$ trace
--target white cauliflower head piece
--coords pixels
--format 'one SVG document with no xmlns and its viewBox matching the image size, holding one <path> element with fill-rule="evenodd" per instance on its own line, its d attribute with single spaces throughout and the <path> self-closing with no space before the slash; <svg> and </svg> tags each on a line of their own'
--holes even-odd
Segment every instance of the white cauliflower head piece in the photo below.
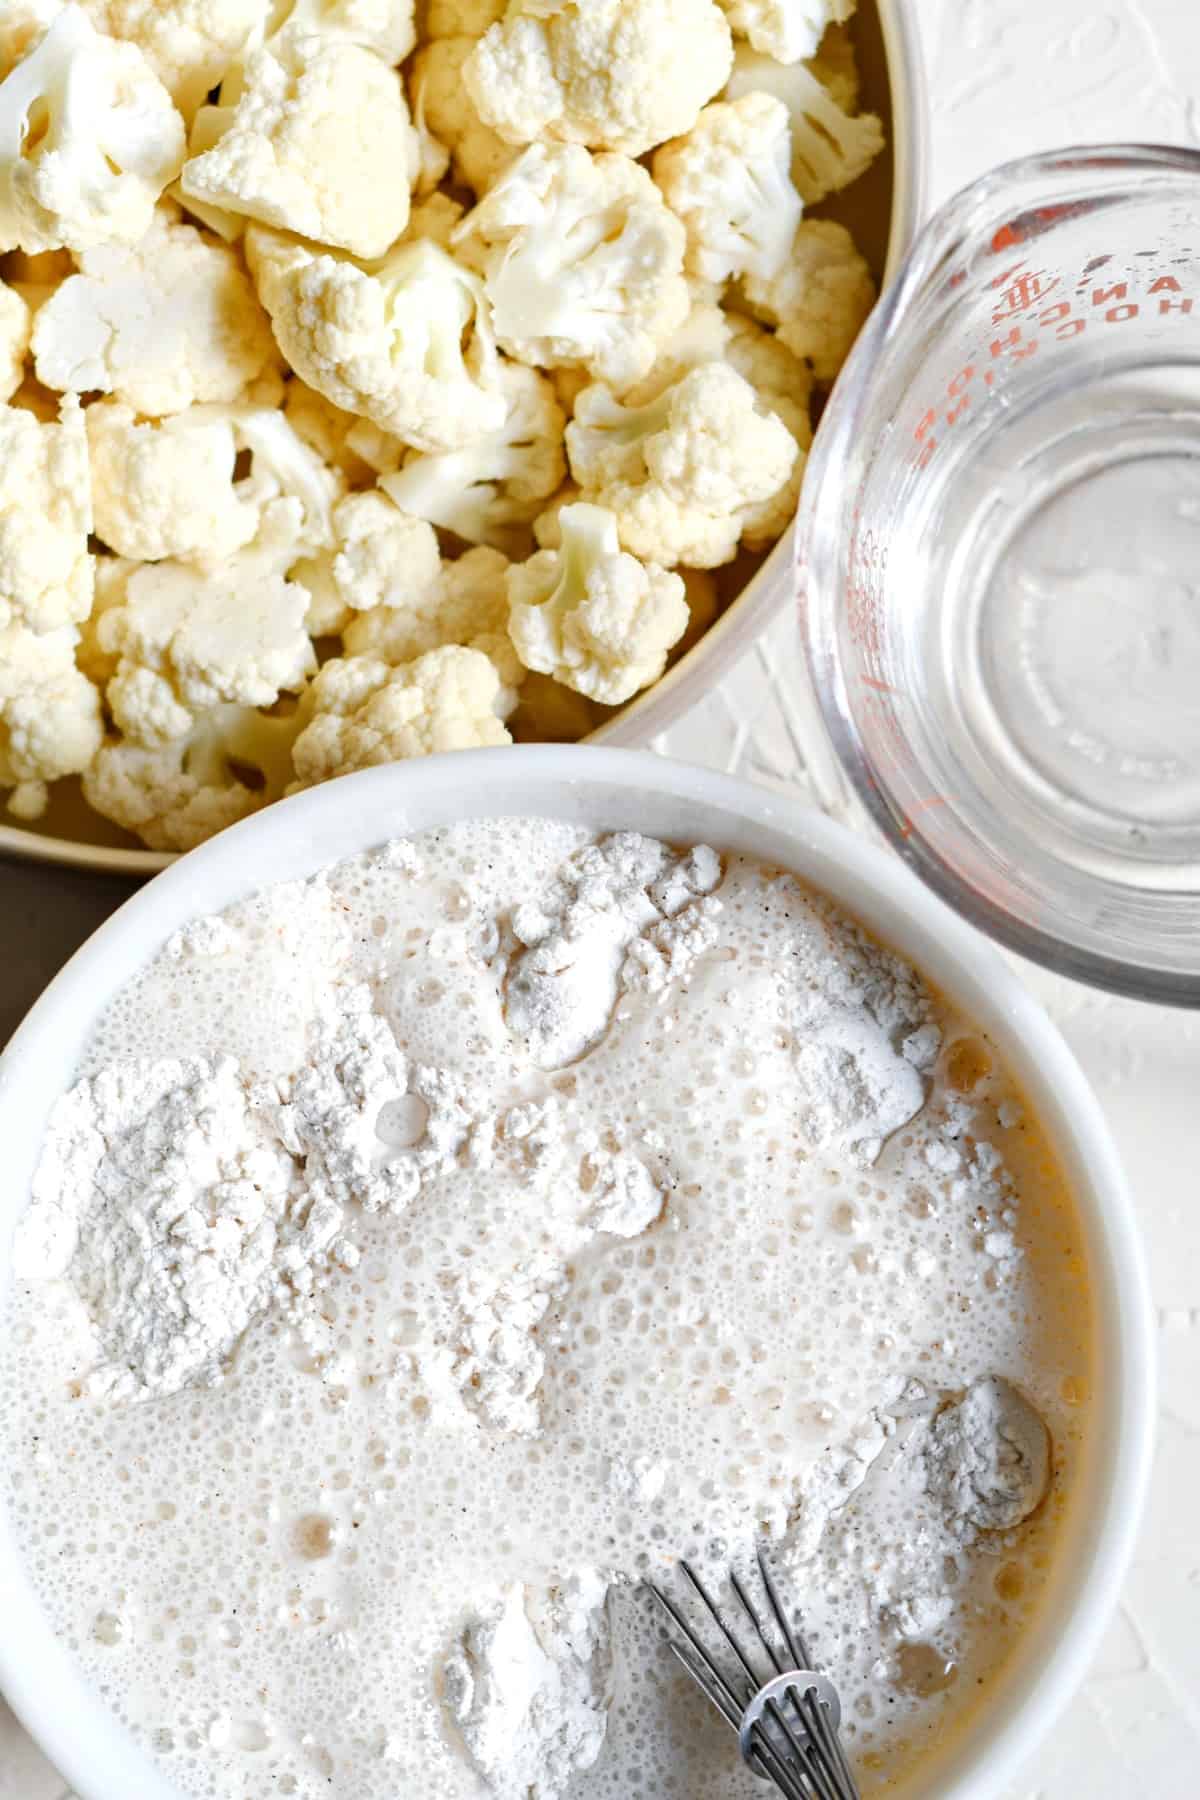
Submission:
<svg viewBox="0 0 1200 1800">
<path fill-rule="evenodd" d="M 810 68 L 801 63 L 785 66 L 763 57 L 739 52 L 725 96 L 730 103 L 756 92 L 767 92 L 788 107 L 792 139 L 791 177 L 805 204 L 812 205 L 858 180 L 882 150 L 885 142 L 881 121 L 875 114 L 850 114 Z"/>
<path fill-rule="evenodd" d="M 480 117 L 510 143 L 523 144 L 548 137 L 638 157 L 661 142 L 690 130 L 704 104 L 723 88 L 732 64 L 732 41 L 727 21 L 712 0 L 514 0 L 502 21 L 490 27 L 463 66 L 463 78 Z"/>
<path fill-rule="evenodd" d="M 231 64 L 260 27 L 266 0 L 83 0 L 98 30 L 137 45 L 181 112 L 189 120 L 209 91 L 217 86 Z"/>
<path fill-rule="evenodd" d="M 645 169 L 622 154 L 591 155 L 579 144 L 532 146 L 503 174 L 457 229 L 455 239 L 482 242 L 486 290 L 499 343 L 519 360 L 543 366 L 584 365 L 598 378 L 622 387 L 639 378 L 651 366 L 657 348 L 685 319 L 690 301 L 682 270 L 686 236 Z"/>
<path fill-rule="evenodd" d="M 284 693 L 301 690 L 316 664 L 306 627 L 308 595 L 272 567 L 268 558 L 252 551 L 233 558 L 213 572 L 174 562 L 131 566 L 120 603 L 110 605 L 96 624 L 95 641 L 99 653 L 117 659 L 106 696 L 114 721 L 127 740 L 152 748 L 184 737 L 207 709 L 226 703 L 266 708 Z"/>
<path fill-rule="evenodd" d="M 139 421 L 131 408 L 118 401 L 98 401 L 85 413 L 92 478 L 96 535 L 119 556 L 147 562 L 166 558 L 221 562 L 251 541 L 259 527 L 259 509 L 237 494 L 234 482 L 237 447 L 230 419 L 184 413 L 160 421 Z"/>
<path fill-rule="evenodd" d="M 502 427 L 461 450 L 435 454 L 409 453 L 401 468 L 380 475 L 380 486 L 401 509 L 473 543 L 511 547 L 516 531 L 529 524 L 566 474 L 562 445 L 565 416 L 548 379 L 517 363 L 505 363 L 500 377 L 509 406 Z"/>
<path fill-rule="evenodd" d="M 249 471 L 238 484 L 239 493 L 259 508 L 261 551 L 282 569 L 299 552 L 326 547 L 334 542 L 333 505 L 342 492 L 343 480 L 301 437 L 284 412 L 272 406 L 239 406 L 226 410 L 234 431 L 237 450 L 249 454 Z M 226 409 L 212 409 L 217 417 Z"/>
<path fill-rule="evenodd" d="M 158 197 L 181 170 L 184 152 L 184 123 L 137 46 L 100 36 L 80 7 L 68 4 L 54 20 L 40 42 L 0 84 L 0 246 L 36 252 L 63 247 L 80 250 L 104 243 L 136 243 L 148 229 Z"/>
<path fill-rule="evenodd" d="M 202 110 L 195 127 L 204 148 L 185 164 L 180 185 L 184 197 L 369 257 L 382 255 L 406 227 L 411 200 L 407 172 L 419 153 L 400 76 L 371 51 L 351 42 L 308 34 L 296 24 L 250 56 L 241 72 L 236 103 Z"/>
<path fill-rule="evenodd" d="M 779 273 L 768 281 L 749 276 L 745 283 L 746 297 L 755 310 L 777 328 L 779 339 L 795 356 L 808 359 L 818 380 L 833 381 L 874 304 L 877 293 L 868 266 L 844 226 L 829 220 L 804 220 L 795 234 L 791 254 Z"/>
<path fill-rule="evenodd" d="M 343 773 L 413 757 L 451 750 L 508 744 L 512 741 L 500 715 L 506 701 L 500 674 L 488 656 L 477 649 L 449 646 L 431 651 L 400 667 L 367 655 L 325 663 L 301 703 L 302 728 L 292 752 L 298 787 L 313 785 Z"/>
<path fill-rule="evenodd" d="M 165 213 L 139 246 L 89 250 L 80 259 L 80 273 L 68 279 L 39 310 L 34 324 L 33 349 L 38 380 L 59 391 L 111 393 L 141 414 L 157 418 L 200 402 L 232 402 L 277 356 L 269 324 L 235 252 Z"/>
<path fill-rule="evenodd" d="M 291 557 L 333 543 L 332 511 L 342 480 L 297 433 L 287 415 L 272 407 L 195 407 L 161 421 L 140 420 L 120 401 L 92 404 L 86 414 L 95 506 L 95 533 L 120 556 L 147 562 L 171 558 L 209 566 L 219 564 L 255 539 L 266 524 L 271 553 L 282 568 Z M 237 476 L 239 456 L 250 459 L 245 475 Z"/>
<path fill-rule="evenodd" d="M 856 10 L 857 0 L 719 0 L 734 31 L 748 39 L 755 49 L 783 64 L 790 64 L 815 55 L 827 26 L 846 22 Z"/>
<path fill-rule="evenodd" d="M 76 633 L 70 626 L 40 634 L 12 624 L 0 629 L 0 788 L 35 788 L 20 807 L 23 816 L 35 816 L 41 809 L 36 786 L 84 770 L 98 749 L 103 735 L 99 692 L 75 664 Z"/>
<path fill-rule="evenodd" d="M 788 481 L 767 499 L 739 509 L 741 545 L 752 550 L 767 547 L 785 531 L 795 512 L 812 431 L 808 410 L 814 377 L 810 364 L 795 357 L 776 335 L 748 317 L 710 305 L 696 305 L 681 331 L 664 347 L 648 375 L 622 397 L 625 409 L 639 409 L 658 399 L 690 370 L 707 363 L 727 363 L 753 388 L 761 403 L 786 426 L 800 450 Z M 557 520 L 548 510 L 535 521 L 535 534 L 544 548 L 557 545 Z M 638 504 L 643 508 L 652 505 L 649 495 Z M 689 581 L 697 572 L 689 569 L 684 578 Z"/>
<path fill-rule="evenodd" d="M 15 627 L 50 633 L 88 618 L 93 596 L 92 560 L 86 543 L 93 524 L 85 422 L 76 401 L 63 405 L 61 423 L 42 423 L 31 412 L 8 406 L 0 407 L 0 630 Z"/>
<path fill-rule="evenodd" d="M 416 43 L 412 0 L 275 0 L 269 12 L 269 24 L 274 38 L 285 32 L 311 34 L 331 40 L 345 41 L 372 51 L 386 63 L 394 65 L 404 60 Z"/>
<path fill-rule="evenodd" d="M 244 706 L 222 705 L 205 712 L 183 735 L 152 747 L 114 740 L 101 745 L 82 775 L 83 793 L 94 811 L 137 836 L 153 850 L 187 851 L 283 795 L 292 776 L 291 747 L 298 728 L 298 716 L 270 717 Z M 243 777 L 252 770 L 257 778 L 252 784 Z"/>
<path fill-rule="evenodd" d="M 778 274 L 789 254 L 804 206 L 790 178 L 791 140 L 789 113 L 782 102 L 766 94 L 752 93 L 732 102 L 717 102 L 705 108 L 688 136 L 660 148 L 654 156 L 653 176 L 671 208 L 688 229 L 688 267 L 704 280 L 720 283 L 749 273 L 768 280 Z"/>
<path fill-rule="evenodd" d="M 583 391 L 566 434 L 568 460 L 583 498 L 615 513 L 622 545 L 636 556 L 671 566 L 713 567 L 732 559 L 745 526 L 747 511 L 772 500 L 789 482 L 800 450 L 777 411 L 762 401 L 753 387 L 726 362 L 706 362 L 689 371 L 644 407 L 624 407 L 602 385 Z"/>
<path fill-rule="evenodd" d="M 329 549 L 296 563 L 289 572 L 291 580 L 301 583 L 309 593 L 308 630 L 316 636 L 341 633 L 357 613 L 405 605 L 411 596 L 422 598 L 433 591 L 440 572 L 440 556 L 433 526 L 400 510 L 382 491 L 370 490 L 344 496 L 332 510 L 333 544 Z"/>
<path fill-rule="evenodd" d="M 396 664 L 405 663 L 430 650 L 450 645 L 465 645 L 487 653 L 501 675 L 506 690 L 515 690 L 521 679 L 521 669 L 507 635 L 508 606 L 505 585 L 508 560 L 500 551 L 481 545 L 451 562 L 443 563 L 434 582 L 425 585 L 413 580 L 397 582 L 387 603 L 353 617 L 342 636 L 349 656 L 369 655 Z M 513 697 L 506 691 L 498 710 L 505 717 Z"/>
<path fill-rule="evenodd" d="M 410 87 L 414 111 L 422 114 L 429 130 L 450 152 L 456 181 L 480 195 L 487 191 L 501 172 L 514 160 L 514 147 L 483 122 L 463 84 L 462 67 L 475 48 L 475 36 L 438 36 L 420 49 L 413 60 Z"/>
<path fill-rule="evenodd" d="M 500 382 L 500 365 L 480 279 L 427 238 L 403 243 L 370 268 L 253 226 L 246 238 L 247 256 L 280 345 L 298 375 L 342 409 L 360 413 L 415 448 L 432 451 L 460 448 L 502 427 L 508 405 Z"/>
<path fill-rule="evenodd" d="M 620 548 L 616 519 L 610 512 L 588 503 L 565 506 L 560 512 L 561 550 L 543 550 L 508 571 L 509 633 L 523 665 L 605 704 L 620 704 L 661 677 L 669 650 L 688 628 L 689 612 L 682 578 L 652 563 L 644 564 Z"/>
</svg>

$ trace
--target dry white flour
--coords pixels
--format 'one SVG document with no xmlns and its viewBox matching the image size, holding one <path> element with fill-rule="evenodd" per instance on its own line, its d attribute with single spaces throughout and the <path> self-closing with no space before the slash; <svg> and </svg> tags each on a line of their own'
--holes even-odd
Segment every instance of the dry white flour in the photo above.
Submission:
<svg viewBox="0 0 1200 1800">
<path fill-rule="evenodd" d="M 327 1248 L 339 1220 L 299 1203 L 296 1168 L 233 1059 L 116 1064 L 72 1089 L 56 1106 L 28 1211 L 20 1223 L 14 1252 L 17 1273 L 41 1279 L 67 1275 L 96 1327 L 98 1361 L 88 1375 L 88 1389 L 125 1398 L 174 1391 L 187 1383 L 214 1380 L 251 1320 L 267 1307 L 285 1270 L 297 1271 Z"/>
<path fill-rule="evenodd" d="M 759 1788 L 727 1739 L 699 1727 L 694 1694 L 666 1659 L 639 1580 L 687 1555 L 716 1578 L 764 1545 L 840 1691 L 865 1793 L 919 1791 L 950 1726 L 969 1719 L 1036 1604 L 1072 1475 L 1086 1421 L 1087 1306 L 1078 1246 L 1049 1152 L 987 1044 L 900 961 L 792 877 L 732 856 L 539 820 L 508 819 L 426 834 L 274 889 L 181 931 L 102 1015 L 76 1082 L 57 1104 L 17 1242 L 17 1281 L 0 1358 L 0 1465 L 5 1507 L 54 1624 L 130 1729 L 192 1800 L 644 1800 L 750 1800 Z"/>
<path fill-rule="evenodd" d="M 498 1800 L 558 1800 L 576 1773 L 595 1764 L 604 1742 L 611 1693 L 608 1625 L 605 1612 L 609 1582 L 593 1569 L 572 1573 L 552 1589 L 536 1592 L 518 1584 L 483 1600 L 442 1672 L 448 1705 L 474 1765 Z"/>
</svg>

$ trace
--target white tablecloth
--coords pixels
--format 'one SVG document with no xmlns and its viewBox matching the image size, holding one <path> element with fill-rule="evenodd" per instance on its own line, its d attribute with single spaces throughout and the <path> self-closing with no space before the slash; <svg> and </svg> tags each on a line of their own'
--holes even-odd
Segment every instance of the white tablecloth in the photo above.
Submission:
<svg viewBox="0 0 1200 1800">
<path fill-rule="evenodd" d="M 1160 1336 L 1162 1395 L 1154 1488 L 1139 1555 L 1095 1667 L 1058 1730 L 1005 1800 L 1127 1800 L 1195 1800 L 1200 1793 L 1200 1193 L 1196 1112 L 1200 1099 L 1200 1018 L 1113 1000 L 1028 969 L 1025 975 L 1059 1021 L 1106 1106 L 1137 1195 L 1148 1240 Z M 1200 143 L 1200 0 L 912 0 L 925 48 L 934 120 L 932 202 L 1002 159 L 1053 144 L 1124 139 Z M 804 732 L 788 697 L 796 653 L 791 622 L 786 620 L 752 650 L 712 696 L 658 742 L 661 750 L 804 794 Z M 0 1703 L 0 1800 L 66 1800 L 64 1785 Z"/>
</svg>

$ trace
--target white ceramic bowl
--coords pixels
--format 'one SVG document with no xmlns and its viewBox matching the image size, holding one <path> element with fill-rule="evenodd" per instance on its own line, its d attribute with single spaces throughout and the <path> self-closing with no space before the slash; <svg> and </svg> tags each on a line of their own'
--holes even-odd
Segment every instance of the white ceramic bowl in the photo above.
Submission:
<svg viewBox="0 0 1200 1800">
<path fill-rule="evenodd" d="M 859 45 L 869 105 L 888 114 L 891 167 L 890 196 L 882 172 L 872 172 L 844 205 L 845 221 L 873 236 L 872 259 L 888 281 L 909 249 L 923 215 L 929 146 L 928 110 L 914 7 L 909 0 L 859 0 Z M 710 630 L 658 683 L 590 735 L 589 742 L 633 746 L 646 745 L 714 687 L 776 614 L 795 597 L 793 532 L 790 528 Z M 169 865 L 170 854 L 142 849 L 119 848 L 105 841 L 106 826 L 74 795 L 67 803 L 54 799 L 46 824 L 29 829 L 0 820 L 0 854 L 127 875 L 152 873 Z"/>
<path fill-rule="evenodd" d="M 1052 1142 L 1077 1200 L 1092 1277 L 1096 1328 L 1092 1435 L 1055 1575 L 1039 1617 L 972 1730 L 959 1737 L 923 1797 L 986 1800 L 1039 1741 L 1083 1674 L 1117 1595 L 1136 1531 L 1150 1461 L 1153 1336 L 1140 1247 L 1128 1194 L 1100 1108 L 1056 1029 L 987 942 L 952 914 L 894 859 L 824 818 L 747 784 L 640 752 L 535 746 L 452 755 L 352 776 L 273 807 L 193 852 L 139 892 L 79 951 L 38 1002 L 0 1061 L 0 1128 L 5 1178 L 0 1204 L 0 1293 L 9 1283 L 13 1224 L 23 1206 L 49 1108 L 64 1087 L 96 1014 L 174 930 L 198 913 L 218 909 L 270 882 L 298 877 L 399 834 L 479 816 L 544 815 L 604 828 L 635 828 L 677 842 L 705 841 L 791 869 L 835 897 L 882 939 L 913 961 L 989 1034 L 1026 1091 Z M 153 1770 L 78 1674 L 38 1608 L 4 1517 L 0 1518 L 0 1682 L 15 1710 L 84 1800 L 179 1800 L 164 1776 Z"/>
</svg>

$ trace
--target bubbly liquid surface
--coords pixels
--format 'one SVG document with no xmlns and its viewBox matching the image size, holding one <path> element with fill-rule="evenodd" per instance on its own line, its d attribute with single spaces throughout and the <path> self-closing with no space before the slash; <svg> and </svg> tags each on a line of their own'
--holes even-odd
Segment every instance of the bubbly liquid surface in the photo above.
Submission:
<svg viewBox="0 0 1200 1800">
<path fill-rule="evenodd" d="M 82 1074 L 118 1059 L 226 1053 L 264 1076 L 296 1066 L 319 991 L 333 981 L 368 979 L 411 1056 L 471 1074 L 502 1106 L 556 1092 L 617 1140 L 652 1141 L 671 1182 L 663 1217 L 637 1238 L 598 1237 L 575 1256 L 536 1333 L 545 1358 L 539 1436 L 511 1437 L 424 1387 L 411 1353 L 463 1269 L 508 1269 L 554 1242 L 545 1193 L 508 1172 L 456 1169 L 430 1180 L 404 1213 L 359 1218 L 360 1264 L 335 1276 L 321 1302 L 334 1360 L 317 1364 L 288 1327 L 268 1317 L 250 1328 L 222 1386 L 123 1406 L 79 1396 L 92 1351 L 88 1321 L 67 1283 L 18 1285 L 0 1350 L 0 1481 L 37 1589 L 55 1626 L 112 1707 L 189 1797 L 339 1796 L 343 1800 L 476 1800 L 486 1793 L 442 1704 L 438 1674 L 478 1594 L 502 1580 L 545 1583 L 586 1563 L 630 1578 L 611 1593 L 616 1689 L 604 1751 L 570 1786 L 571 1800 L 746 1800 L 762 1791 L 661 1646 L 636 1580 L 686 1555 L 717 1560 L 792 1519 L 802 1493 L 909 1377 L 942 1394 L 994 1373 L 1017 1383 L 1047 1420 L 1054 1446 L 1052 1492 L 1033 1519 L 937 1571 L 948 1611 L 928 1637 L 900 1635 L 877 1597 L 881 1566 L 899 1591 L 922 1582 L 920 1497 L 874 1476 L 842 1505 L 800 1567 L 792 1597 L 842 1695 L 845 1737 L 867 1794 L 920 1790 L 948 1728 L 970 1721 L 1039 1602 L 1086 1433 L 1090 1321 L 1080 1243 L 1050 1150 L 984 1038 L 933 996 L 942 1042 L 924 1109 L 868 1166 L 840 1152 L 804 1153 L 795 1117 L 780 999 L 792 979 L 792 934 L 818 910 L 835 942 L 863 943 L 851 922 L 779 872 L 726 858 L 717 938 L 682 991 L 624 997 L 599 1044 L 571 1068 L 547 1075 L 514 1055 L 496 982 L 481 975 L 480 930 L 544 888 L 587 834 L 556 822 L 503 820 L 419 837 L 420 874 L 369 855 L 339 866 L 301 927 L 266 897 L 230 912 L 239 947 L 222 955 L 158 959 L 100 1018 Z M 954 1115 L 959 1158 L 989 1142 L 1012 1174 L 1011 1255 L 998 1261 L 983 1245 L 1002 1222 L 946 1162 Z"/>
</svg>

